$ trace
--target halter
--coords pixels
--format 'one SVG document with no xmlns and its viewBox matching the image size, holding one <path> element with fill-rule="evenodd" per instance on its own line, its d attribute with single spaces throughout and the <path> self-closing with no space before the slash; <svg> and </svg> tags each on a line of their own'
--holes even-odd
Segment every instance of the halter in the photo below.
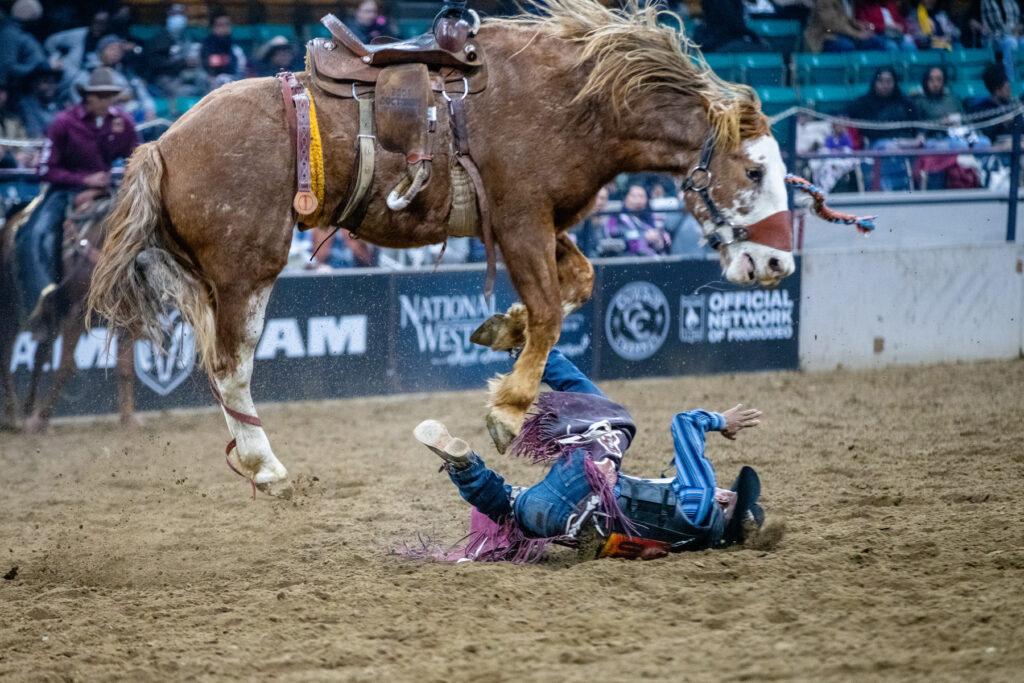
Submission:
<svg viewBox="0 0 1024 683">
<path fill-rule="evenodd" d="M 747 228 L 733 226 L 724 216 L 710 194 L 710 188 L 712 180 L 712 174 L 710 170 L 710 163 L 715 150 L 715 141 L 713 133 L 709 133 L 703 144 L 699 164 L 691 169 L 682 186 L 683 192 L 695 192 L 703 203 L 716 227 L 713 232 L 705 237 L 708 245 L 717 250 L 724 246 L 749 239 L 749 232 Z M 732 239 L 726 240 L 720 233 L 726 228 L 732 228 Z"/>
</svg>

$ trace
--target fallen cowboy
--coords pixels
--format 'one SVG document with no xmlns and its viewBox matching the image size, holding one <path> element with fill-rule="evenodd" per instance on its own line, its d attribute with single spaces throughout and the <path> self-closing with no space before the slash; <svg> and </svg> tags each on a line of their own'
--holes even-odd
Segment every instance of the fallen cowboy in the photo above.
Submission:
<svg viewBox="0 0 1024 683">
<path fill-rule="evenodd" d="M 444 468 L 464 499 L 473 506 L 469 534 L 459 546 L 444 551 L 427 547 L 405 551 L 410 556 L 456 561 L 538 562 L 551 542 L 576 547 L 580 560 L 608 557 L 654 559 L 674 552 L 722 548 L 751 541 L 756 535 L 760 546 L 777 541 L 783 528 L 778 524 L 766 528 L 764 511 L 758 503 L 761 482 L 753 468 L 743 467 L 730 489 L 718 488 L 714 468 L 705 456 L 705 433 L 713 430 L 732 440 L 743 430 L 760 424 L 761 412 L 738 405 L 721 413 L 698 410 L 677 413 L 670 427 L 674 445 L 674 478 L 648 479 L 621 474 L 622 458 L 636 435 L 636 427 L 627 409 L 611 400 L 559 351 L 551 350 L 541 380 L 555 391 L 544 393 L 511 448 L 513 454 L 552 464 L 542 481 L 526 489 L 507 484 L 464 440 L 451 436 L 441 422 L 426 419 L 415 428 L 414 436 L 444 461 Z"/>
</svg>

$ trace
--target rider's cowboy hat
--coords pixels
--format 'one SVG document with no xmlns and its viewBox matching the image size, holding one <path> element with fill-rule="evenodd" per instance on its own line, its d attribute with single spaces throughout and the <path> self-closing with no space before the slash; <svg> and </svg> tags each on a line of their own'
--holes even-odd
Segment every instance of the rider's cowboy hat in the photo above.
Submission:
<svg viewBox="0 0 1024 683">
<path fill-rule="evenodd" d="M 108 95 L 118 95 L 123 93 L 124 89 L 118 76 L 113 70 L 107 67 L 98 67 L 92 71 L 86 84 L 79 84 L 76 86 L 80 95 L 84 98 L 87 94 Z"/>
</svg>

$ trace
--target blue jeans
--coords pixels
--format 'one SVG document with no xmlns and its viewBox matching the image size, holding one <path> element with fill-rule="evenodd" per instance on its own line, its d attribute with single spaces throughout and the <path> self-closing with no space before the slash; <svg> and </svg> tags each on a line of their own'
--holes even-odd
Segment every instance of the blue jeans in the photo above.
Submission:
<svg viewBox="0 0 1024 683">
<path fill-rule="evenodd" d="M 17 269 L 24 308 L 27 314 L 33 310 L 42 291 L 45 287 L 59 278 L 57 257 L 62 243 L 62 229 L 67 208 L 73 192 L 69 190 L 56 190 L 51 188 L 27 220 L 18 230 L 15 239 Z"/>
<path fill-rule="evenodd" d="M 569 457 L 556 462 L 542 481 L 524 491 L 512 502 L 512 489 L 499 474 L 488 468 L 482 458 L 475 454 L 471 458 L 469 466 L 460 470 L 452 468 L 448 474 L 465 501 L 499 524 L 513 514 L 518 525 L 531 537 L 546 538 L 565 534 L 570 516 L 592 493 L 583 469 L 584 451 L 576 451 Z"/>
</svg>

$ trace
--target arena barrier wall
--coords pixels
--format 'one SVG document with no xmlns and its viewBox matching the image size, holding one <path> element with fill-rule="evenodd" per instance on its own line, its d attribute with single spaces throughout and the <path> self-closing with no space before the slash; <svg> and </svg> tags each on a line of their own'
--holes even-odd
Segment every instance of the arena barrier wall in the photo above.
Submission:
<svg viewBox="0 0 1024 683">
<path fill-rule="evenodd" d="M 1024 248 L 1006 242 L 955 247 L 909 248 L 898 250 L 846 250 L 806 252 L 803 258 L 800 346 L 800 367 L 811 370 L 830 369 L 840 366 L 857 368 L 907 364 L 1017 358 L 1024 352 Z"/>
<path fill-rule="evenodd" d="M 484 297 L 482 267 L 465 265 L 432 272 L 351 271 L 328 275 L 299 275 L 280 278 L 269 302 L 266 327 L 256 350 L 253 392 L 256 402 L 304 400 L 484 387 L 486 379 L 511 367 L 509 355 L 475 347 L 468 339 L 473 329 L 493 313 L 507 308 L 517 298 L 503 269 L 493 296 Z M 776 290 L 738 289 L 722 281 L 718 261 L 668 259 L 596 262 L 595 296 L 582 310 L 566 318 L 559 347 L 592 376 L 603 379 L 732 371 L 798 368 L 800 269 Z M 196 366 L 190 329 L 174 314 L 167 320 L 167 355 L 156 354 L 149 343 L 135 343 L 137 408 L 142 411 L 214 405 L 205 376 Z M 106 348 L 106 330 L 96 329 L 75 346 L 77 370 L 58 408 L 57 415 L 102 414 L 116 412 L 116 343 Z M 36 346 L 27 333 L 19 337 L 12 363 L 20 387 L 26 386 Z M 46 379 L 52 371 L 53 359 L 43 367 Z"/>
</svg>

